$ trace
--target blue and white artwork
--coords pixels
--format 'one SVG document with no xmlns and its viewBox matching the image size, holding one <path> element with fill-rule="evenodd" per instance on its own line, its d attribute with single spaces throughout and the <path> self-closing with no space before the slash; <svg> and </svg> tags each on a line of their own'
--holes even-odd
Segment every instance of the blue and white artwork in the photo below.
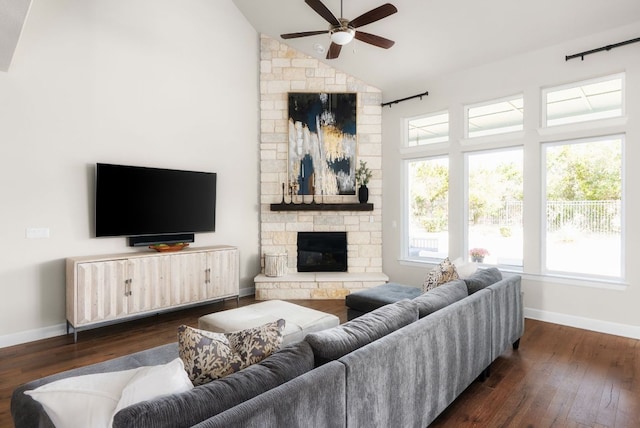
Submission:
<svg viewBox="0 0 640 428">
<path fill-rule="evenodd" d="M 289 144 L 288 167 L 290 183 L 297 183 L 298 195 L 355 195 L 356 117 L 356 93 L 289 93 L 288 105 L 289 129 Z"/>
</svg>

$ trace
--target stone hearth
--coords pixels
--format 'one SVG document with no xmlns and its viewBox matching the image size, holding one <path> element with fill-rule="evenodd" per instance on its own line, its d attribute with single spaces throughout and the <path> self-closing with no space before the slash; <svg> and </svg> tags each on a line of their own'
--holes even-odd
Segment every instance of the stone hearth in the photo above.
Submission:
<svg viewBox="0 0 640 428">
<path fill-rule="evenodd" d="M 358 273 L 336 272 L 304 272 L 300 273 L 293 273 L 279 277 L 269 277 L 263 274 L 258 275 L 255 279 L 255 296 L 257 300 L 284 299 L 341 299 L 352 292 L 383 284 L 387 282 L 389 278 L 384 273 Z"/>
</svg>

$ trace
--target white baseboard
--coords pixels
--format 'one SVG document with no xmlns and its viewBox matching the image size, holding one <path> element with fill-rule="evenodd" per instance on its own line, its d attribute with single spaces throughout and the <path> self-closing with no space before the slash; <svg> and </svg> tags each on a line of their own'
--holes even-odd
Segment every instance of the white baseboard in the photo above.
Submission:
<svg viewBox="0 0 640 428">
<path fill-rule="evenodd" d="M 239 289 L 239 296 L 242 297 L 243 297 L 256 294 L 255 293 L 255 287 L 246 287 L 248 288 L 243 288 Z"/>
<path fill-rule="evenodd" d="M 25 331 L 7 335 L 0 336 L 0 348 L 12 346 L 53 337 L 64 335 L 66 334 L 66 323 Z M 239 289 L 239 297 L 243 297 L 255 294 L 255 288 L 251 287 Z"/>
<path fill-rule="evenodd" d="M 640 339 L 640 326 L 635 326 L 599 320 L 576 316 L 530 308 L 524 308 L 524 312 L 525 318 L 533 319 L 582 329 L 635 339 Z"/>
<path fill-rule="evenodd" d="M 12 346 L 20 344 L 49 338 L 64 335 L 66 334 L 66 323 L 25 331 L 7 335 L 0 336 L 0 348 Z"/>
</svg>

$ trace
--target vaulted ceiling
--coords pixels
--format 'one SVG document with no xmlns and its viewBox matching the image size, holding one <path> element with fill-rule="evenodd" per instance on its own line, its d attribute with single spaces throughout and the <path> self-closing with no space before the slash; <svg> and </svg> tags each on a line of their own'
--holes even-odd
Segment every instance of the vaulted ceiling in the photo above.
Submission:
<svg viewBox="0 0 640 428">
<path fill-rule="evenodd" d="M 395 45 L 387 50 L 371 46 L 356 40 L 343 47 L 339 58 L 325 61 L 336 68 L 349 73 L 383 90 L 386 97 L 398 98 L 427 90 L 429 81 L 445 74 L 604 31 L 638 22 L 638 33 L 633 37 L 640 37 L 640 0 L 482 0 L 386 0 L 395 5 L 399 12 L 363 27 L 363 31 L 376 34 L 395 41 Z M 275 38 L 307 54 L 324 60 L 326 53 L 318 52 L 320 46 L 326 50 L 330 43 L 328 35 L 282 40 L 278 35 L 293 32 L 328 29 L 329 24 L 302 0 L 233 0 L 257 31 Z M 380 5 L 386 1 L 342 0 L 344 18 L 352 19 Z M 321 0 L 335 16 L 340 17 L 341 0 Z M 602 40 L 602 46 L 621 41 L 617 40 Z M 640 43 L 626 49 L 640 49 Z M 600 46 L 584 46 L 586 50 Z"/>
<path fill-rule="evenodd" d="M 445 74 L 578 38 L 619 27 L 638 23 L 638 33 L 633 37 L 640 37 L 640 0 L 482 0 L 388 0 L 397 7 L 398 12 L 386 18 L 362 27 L 363 31 L 376 34 L 395 41 L 395 45 L 387 50 L 375 47 L 356 40 L 343 47 L 338 59 L 324 60 L 330 42 L 328 34 L 285 40 L 287 44 L 307 54 L 318 58 L 383 90 L 387 96 L 400 97 L 427 90 L 429 81 Z M 302 0 L 232 0 L 257 31 L 283 41 L 279 34 L 303 31 L 328 29 L 329 24 Z M 0 0 L 0 72 L 8 70 L 32 0 Z M 352 19 L 382 4 L 384 0 L 322 0 L 326 7 L 340 18 L 341 7 L 345 18 Z M 602 40 L 602 46 L 621 41 L 617 40 Z M 639 44 L 627 49 L 640 49 Z M 180 3 L 180 7 L 187 7 L 188 3 Z M 588 49 L 599 46 L 584 46 Z"/>
<path fill-rule="evenodd" d="M 0 0 L 0 71 L 8 71 L 12 58 L 20 36 L 30 5 L 32 0 Z"/>
</svg>

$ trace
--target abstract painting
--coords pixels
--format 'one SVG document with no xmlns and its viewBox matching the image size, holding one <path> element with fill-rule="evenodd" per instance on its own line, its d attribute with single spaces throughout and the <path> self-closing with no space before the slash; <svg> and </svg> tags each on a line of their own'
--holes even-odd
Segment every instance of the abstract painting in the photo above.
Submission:
<svg viewBox="0 0 640 428">
<path fill-rule="evenodd" d="M 294 184 L 299 195 L 355 195 L 356 115 L 356 93 L 289 93 L 288 105 L 289 135 L 288 171 L 290 184 Z"/>
</svg>

